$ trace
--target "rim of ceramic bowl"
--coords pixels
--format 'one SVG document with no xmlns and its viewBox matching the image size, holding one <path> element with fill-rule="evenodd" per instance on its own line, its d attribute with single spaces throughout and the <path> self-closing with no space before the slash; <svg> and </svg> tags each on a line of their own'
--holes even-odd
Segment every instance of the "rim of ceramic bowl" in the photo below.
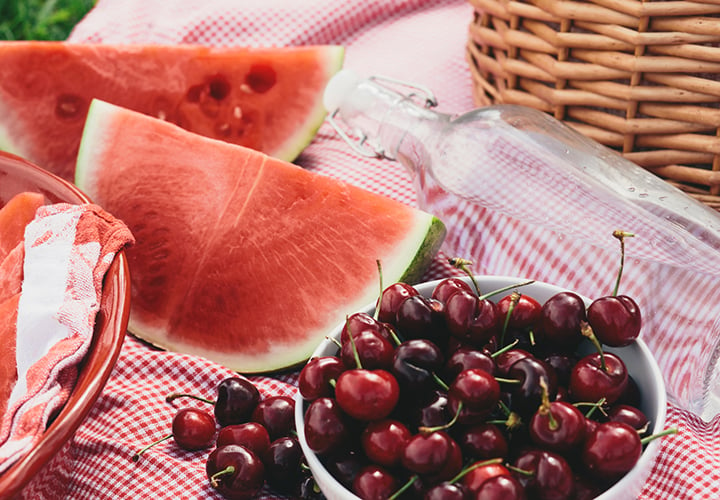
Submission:
<svg viewBox="0 0 720 500">
<path fill-rule="evenodd" d="M 656 409 L 652 414 L 653 422 L 651 434 L 659 432 L 664 428 L 666 422 L 667 398 L 663 377 L 656 360 L 643 340 L 639 337 L 632 345 L 621 348 L 613 348 L 607 347 L 606 351 L 611 352 L 630 348 L 643 358 L 648 360 L 647 369 L 649 375 L 646 386 L 658 396 L 655 402 Z M 320 485 L 340 492 L 337 496 L 345 500 L 360 500 L 357 496 L 343 487 L 339 481 L 334 478 L 307 444 L 302 424 L 307 403 L 298 391 L 295 396 L 295 419 L 300 443 L 310 467 L 320 471 L 316 479 Z M 645 447 L 637 465 L 609 489 L 600 494 L 595 500 L 615 500 L 617 491 L 622 491 L 632 498 L 632 492 L 643 484 L 656 460 L 661 444 L 660 440 L 654 440 Z M 339 340 L 342 325 L 335 327 L 329 336 L 318 345 L 311 357 L 325 355 L 329 352 L 336 349 L 336 345 L 332 339 Z M 508 276 L 475 275 L 477 280 L 492 280 L 497 284 L 490 289 L 495 289 L 513 283 L 523 283 L 524 279 Z M 560 292 L 568 289 L 549 283 L 534 280 L 530 286 L 538 285 Z M 428 291 L 436 286 L 442 278 L 414 285 L 418 287 L 427 287 Z M 373 314 L 374 304 L 370 304 L 361 310 Z M 470 278 L 462 277 L 464 281 L 470 283 Z M 581 296 L 588 305 L 589 298 Z M 642 484 L 636 483 L 639 476 L 642 480 Z M 637 470 L 638 477 L 632 473 Z"/>
<path fill-rule="evenodd" d="M 130 289 L 128 262 L 122 250 L 116 255 L 107 272 L 103 288 L 103 299 L 97 315 L 95 327 L 88 353 L 81 364 L 77 382 L 65 405 L 44 433 L 39 443 L 0 476 L 0 499 L 17 495 L 71 439 L 92 408 L 106 384 L 120 354 L 129 317 Z M 50 202 L 89 203 L 90 199 L 75 186 L 66 181 L 15 155 L 0 152 L 0 182 L 4 182 L 2 173 L 22 173 L 29 188 L 35 185 Z"/>
</svg>

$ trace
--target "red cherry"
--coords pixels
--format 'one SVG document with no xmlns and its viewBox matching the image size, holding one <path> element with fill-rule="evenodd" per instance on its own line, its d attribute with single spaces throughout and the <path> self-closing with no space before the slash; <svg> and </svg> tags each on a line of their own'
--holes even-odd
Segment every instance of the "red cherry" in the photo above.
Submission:
<svg viewBox="0 0 720 500">
<path fill-rule="evenodd" d="M 452 353 L 446 362 L 444 372 L 449 380 L 453 380 L 461 372 L 466 369 L 474 368 L 484 370 L 491 374 L 495 372 L 495 363 L 491 356 L 487 352 L 468 347 L 460 347 Z"/>
<path fill-rule="evenodd" d="M 460 448 L 450 435 L 444 431 L 436 431 L 434 432 L 417 434 L 413 436 L 406 442 L 401 461 L 403 466 L 410 471 L 417 474 L 428 475 L 433 475 L 440 474 L 453 459 L 454 455 L 460 455 Z"/>
<path fill-rule="evenodd" d="M 639 409 L 633 406 L 624 404 L 620 404 L 612 407 L 608 412 L 608 419 L 611 421 L 622 422 L 628 424 L 639 432 L 643 432 L 646 431 L 649 424 L 649 420 L 645 414 Z"/>
<path fill-rule="evenodd" d="M 462 403 L 464 407 L 475 412 L 488 414 L 497 406 L 500 396 L 500 386 L 496 379 L 487 371 L 480 369 L 468 369 L 461 372 L 451 384 L 448 390 L 448 400 L 450 411 L 454 412 L 458 411 L 459 404 Z"/>
<path fill-rule="evenodd" d="M 379 333 L 371 330 L 365 330 L 353 335 L 353 340 L 344 343 L 340 351 L 340 356 L 343 364 L 346 369 L 354 368 L 358 365 L 355 355 L 359 356 L 361 367 L 368 369 L 390 369 L 395 351 L 393 344 Z"/>
<path fill-rule="evenodd" d="M 453 336 L 471 345 L 481 346 L 489 341 L 497 332 L 501 320 L 495 304 L 487 299 L 480 299 L 475 293 L 460 290 L 449 297 L 445 305 L 445 317 L 448 329 Z"/>
<path fill-rule="evenodd" d="M 347 317 L 341 333 L 340 341 L 342 345 L 349 340 L 349 333 L 352 332 L 353 336 L 362 331 L 369 330 L 378 332 L 388 340 L 392 340 L 389 325 L 377 320 L 365 312 L 358 312 Z"/>
<path fill-rule="evenodd" d="M 518 472 L 514 475 L 525 488 L 529 497 L 536 498 L 540 500 L 563 500 L 572 498 L 574 490 L 574 476 L 572 470 L 567 462 L 562 456 L 552 452 L 544 450 L 531 449 L 523 451 L 513 463 L 515 469 L 523 472 Z"/>
<path fill-rule="evenodd" d="M 319 455 L 326 455 L 342 447 L 348 439 L 350 433 L 347 420 L 336 400 L 332 398 L 322 397 L 311 402 L 305 412 L 304 432 L 309 448 Z"/>
<path fill-rule="evenodd" d="M 598 478 L 609 480 L 617 479 L 632 469 L 637 462 L 642 452 L 642 446 L 640 438 L 636 430 L 625 423 L 619 422 L 606 422 L 597 425 L 593 432 L 588 436 L 582 451 L 582 460 L 585 466 L 592 475 Z"/>
<path fill-rule="evenodd" d="M 215 449 L 208 457 L 206 464 L 206 472 L 212 487 L 226 498 L 234 500 L 247 500 L 253 498 L 263 487 L 265 480 L 265 469 L 261 459 L 254 453 L 241 445 L 227 445 Z"/>
<path fill-rule="evenodd" d="M 468 470 L 466 474 L 462 477 L 461 482 L 474 496 L 481 488 L 484 483 L 493 478 L 500 476 L 511 476 L 510 470 L 503 465 L 498 463 L 490 463 L 476 462 L 467 468 Z"/>
<path fill-rule="evenodd" d="M 373 462 L 377 464 L 389 467 L 393 467 L 399 465 L 406 442 L 411 438 L 412 434 L 404 424 L 399 421 L 390 419 L 369 422 L 367 426 L 363 431 L 361 437 L 361 442 L 363 450 L 368 458 Z"/>
<path fill-rule="evenodd" d="M 617 347 L 629 345 L 638 337 L 642 326 L 641 310 L 633 299 L 624 295 L 602 297 L 592 302 L 587 311 L 587 320 L 598 339 L 606 345 Z"/>
<path fill-rule="evenodd" d="M 337 381 L 335 390 L 337 402 L 343 410 L 352 417 L 362 421 L 378 420 L 387 417 L 395 407 L 399 398 L 399 389 L 398 382 L 392 374 L 384 370 L 351 369 L 342 373 Z"/>
<path fill-rule="evenodd" d="M 527 295 L 515 292 L 500 299 L 497 304 L 498 312 L 502 321 L 504 322 L 509 310 L 512 308 L 508 322 L 508 327 L 525 328 L 535 323 L 540 317 L 542 308 L 541 304 L 535 299 Z"/>
<path fill-rule="evenodd" d="M 469 426 L 462 429 L 458 438 L 458 442 L 463 452 L 467 457 L 478 460 L 483 460 L 497 458 L 506 458 L 509 452 L 507 439 L 498 426 L 490 423 L 481 423 L 475 425 Z"/>
<path fill-rule="evenodd" d="M 272 441 L 280 437 L 287 436 L 291 434 L 295 430 L 294 421 L 295 402 L 293 398 L 286 396 L 271 396 L 259 402 L 251 416 L 251 421 L 258 422 L 266 428 Z"/>
<path fill-rule="evenodd" d="M 264 426 L 256 422 L 249 422 L 241 424 L 235 424 L 221 428 L 216 439 L 216 446 L 220 447 L 231 444 L 235 444 L 244 446 L 254 452 L 256 455 L 261 456 L 266 452 L 270 445 L 270 438 L 268 433 Z"/>
<path fill-rule="evenodd" d="M 379 321 L 383 322 L 394 323 L 397 311 L 401 304 L 407 297 L 419 295 L 419 292 L 412 286 L 406 283 L 398 282 L 387 287 L 383 290 L 377 316 Z"/>
<path fill-rule="evenodd" d="M 581 326 L 586 319 L 586 311 L 585 304 L 581 297 L 572 292 L 561 292 L 552 296 L 543 304 L 540 317 L 538 334 L 555 345 L 562 346 L 574 346 L 582 339 Z"/>
<path fill-rule="evenodd" d="M 251 381 L 243 377 L 231 377 L 224 380 L 218 385 L 217 392 L 217 396 L 214 408 L 214 413 L 218 423 L 222 426 L 246 422 L 254 410 L 260 399 L 259 391 Z"/>
<path fill-rule="evenodd" d="M 628 383 L 628 376 L 627 369 L 621 358 L 614 354 L 607 352 L 603 354 L 593 353 L 581 358 L 575 366 L 571 374 L 569 389 L 575 401 L 590 402 L 597 402 L 604 397 L 608 404 L 614 403 L 624 392 Z"/>
<path fill-rule="evenodd" d="M 172 422 L 172 433 L 165 436 L 141 449 L 133 455 L 132 460 L 136 461 L 148 450 L 158 444 L 171 438 L 173 438 L 178 446 L 183 449 L 189 451 L 193 451 L 208 448 L 214 441 L 216 430 L 216 422 L 212 415 L 206 411 L 193 408 L 181 408 L 174 416 Z"/>
<path fill-rule="evenodd" d="M 364 500 L 384 500 L 391 497 L 393 493 L 397 490 L 398 486 L 394 477 L 391 473 L 382 467 L 374 464 L 366 466 L 358 472 L 352 484 L 352 489 L 355 494 Z"/>
<path fill-rule="evenodd" d="M 310 359 L 302 369 L 298 377 L 298 389 L 303 398 L 307 400 L 312 400 L 322 397 L 328 397 L 334 395 L 334 389 L 333 384 L 342 372 L 345 370 L 345 366 L 339 358 L 335 356 L 324 356 Z"/>
<path fill-rule="evenodd" d="M 460 290 L 468 292 L 472 294 L 474 292 L 470 285 L 465 281 L 459 278 L 451 277 L 442 280 L 437 284 L 432 293 L 432 298 L 433 298 L 445 304 L 451 295 Z"/>
<path fill-rule="evenodd" d="M 534 443 L 546 449 L 560 453 L 566 453 L 577 449 L 584 442 L 586 425 L 584 415 L 574 405 L 561 401 L 555 401 L 541 406 L 531 419 L 529 426 L 529 434 Z"/>
<path fill-rule="evenodd" d="M 526 496 L 525 491 L 521 483 L 514 477 L 510 475 L 499 475 L 486 480 L 475 493 L 474 500 L 526 500 Z"/>
</svg>

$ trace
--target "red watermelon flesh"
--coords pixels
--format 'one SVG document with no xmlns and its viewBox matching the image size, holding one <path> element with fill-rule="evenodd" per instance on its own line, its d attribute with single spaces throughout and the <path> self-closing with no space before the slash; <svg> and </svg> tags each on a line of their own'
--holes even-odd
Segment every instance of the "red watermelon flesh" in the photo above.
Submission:
<svg viewBox="0 0 720 500">
<path fill-rule="evenodd" d="M 16 294 L 0 303 L 0 416 L 5 414 L 10 396 L 17 380 L 16 343 L 16 335 L 17 313 L 20 294 Z"/>
<path fill-rule="evenodd" d="M 0 263 L 24 238 L 24 233 L 26 225 L 33 219 L 38 208 L 44 204 L 44 198 L 42 194 L 31 192 L 22 192 L 12 197 L 0 210 Z"/>
<path fill-rule="evenodd" d="M 129 331 L 153 344 L 176 351 L 202 355 L 244 373 L 272 371 L 305 361 L 325 335 L 348 315 L 373 301 L 379 293 L 378 259 L 386 282 L 417 279 L 438 249 L 444 235 L 444 225 L 433 216 L 390 199 L 242 147 L 205 138 L 156 119 L 96 100 L 91 107 L 78 159 L 76 183 L 91 198 L 128 225 L 137 241 L 127 252 L 132 280 L 132 302 Z"/>
<path fill-rule="evenodd" d="M 15 153 L 72 182 L 78 148 L 88 108 L 92 99 L 97 98 L 169 121 L 200 134 L 259 150 L 276 157 L 292 161 L 310 141 L 321 124 L 325 113 L 320 99 L 328 79 L 341 67 L 344 51 L 339 46 L 315 46 L 254 49 L 246 48 L 211 48 L 199 46 L 161 46 L 74 44 L 63 42 L 20 41 L 16 42 L 0 42 L 0 148 Z"/>
</svg>

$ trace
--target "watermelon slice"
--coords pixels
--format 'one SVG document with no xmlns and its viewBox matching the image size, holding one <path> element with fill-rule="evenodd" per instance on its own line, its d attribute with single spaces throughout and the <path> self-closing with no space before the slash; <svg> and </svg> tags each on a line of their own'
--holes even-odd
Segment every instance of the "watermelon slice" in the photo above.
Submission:
<svg viewBox="0 0 720 500">
<path fill-rule="evenodd" d="M 0 42 L 0 148 L 15 153 L 72 182 L 77 152 L 88 107 L 92 98 L 97 98 L 164 119 L 200 134 L 253 148 L 291 162 L 309 142 L 321 124 L 325 113 L 321 100 L 327 80 L 341 67 L 344 53 L 340 46 L 315 46 L 254 49 L 242 48 L 212 48 L 197 46 L 156 46 L 75 44 L 63 42 L 20 41 L 16 42 Z"/>
<path fill-rule="evenodd" d="M 381 260 L 384 282 L 418 279 L 437 251 L 446 232 L 443 223 L 431 215 L 384 197 L 248 149 L 193 134 L 169 123 L 100 101 L 92 102 L 78 157 L 76 184 L 93 200 L 127 224 L 137 241 L 127 252 L 132 280 L 129 332 L 168 350 L 201 355 L 242 373 L 257 373 L 292 367 L 304 361 L 329 331 L 351 313 L 373 301 L 379 293 L 377 260 Z"/>
</svg>

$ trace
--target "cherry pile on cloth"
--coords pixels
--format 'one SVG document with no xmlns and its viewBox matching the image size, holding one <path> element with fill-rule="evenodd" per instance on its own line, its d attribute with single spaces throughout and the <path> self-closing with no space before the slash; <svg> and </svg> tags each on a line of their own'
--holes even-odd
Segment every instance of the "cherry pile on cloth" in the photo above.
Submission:
<svg viewBox="0 0 720 500">
<path fill-rule="evenodd" d="M 22 250 L 22 286 L 17 306 L 15 351 L 5 351 L 4 363 L 10 363 L 8 354 L 15 356 L 17 377 L 0 425 L 0 472 L 4 472 L 39 441 L 51 418 L 65 404 L 77 379 L 78 367 L 87 353 L 91 343 L 96 314 L 99 310 L 103 279 L 116 253 L 133 240 L 128 227 L 97 206 L 90 204 L 81 205 L 55 204 L 39 207 L 35 217 L 25 229 L 24 240 L 16 247 Z"/>
<path fill-rule="evenodd" d="M 383 75 L 425 85 L 437 94 L 440 112 L 459 113 L 473 108 L 470 74 L 465 57 L 466 34 L 474 12 L 464 0 L 302 0 L 208 0 L 99 0 L 95 8 L 78 24 L 68 40 L 73 42 L 191 44 L 226 46 L 285 46 L 334 43 L 346 47 L 345 66 L 363 75 Z M 120 358 L 107 387 L 64 455 L 66 476 L 60 481 L 65 498 L 219 498 L 204 475 L 207 452 L 186 452 L 170 445 L 157 447 L 138 464 L 129 459 L 137 449 L 168 430 L 175 408 L 163 399 L 170 391 L 211 395 L 219 382 L 234 373 L 204 359 L 156 350 L 128 335 Z M 684 409 L 669 404 L 667 425 L 678 428 L 678 434 L 663 439 L 661 453 L 641 494 L 642 499 L 687 498 L 717 498 L 720 494 L 720 418 L 707 422 Z M 596 275 L 574 272 L 564 259 L 562 249 L 541 232 L 525 234 L 496 214 L 478 209 L 467 228 L 482 248 L 483 256 L 473 269 L 475 273 L 525 276 L 562 285 L 593 297 Z M 360 158 L 326 124 L 296 162 L 310 170 L 332 176 L 411 205 L 418 203 L 409 177 L 401 165 L 386 160 Z M 252 377 L 263 395 L 295 395 L 296 372 L 277 376 Z M 434 279 L 456 274 L 440 254 L 425 278 Z M 60 497 L 60 490 L 31 491 L 33 498 Z M 272 498 L 270 491 L 264 491 L 260 498 Z"/>
</svg>

